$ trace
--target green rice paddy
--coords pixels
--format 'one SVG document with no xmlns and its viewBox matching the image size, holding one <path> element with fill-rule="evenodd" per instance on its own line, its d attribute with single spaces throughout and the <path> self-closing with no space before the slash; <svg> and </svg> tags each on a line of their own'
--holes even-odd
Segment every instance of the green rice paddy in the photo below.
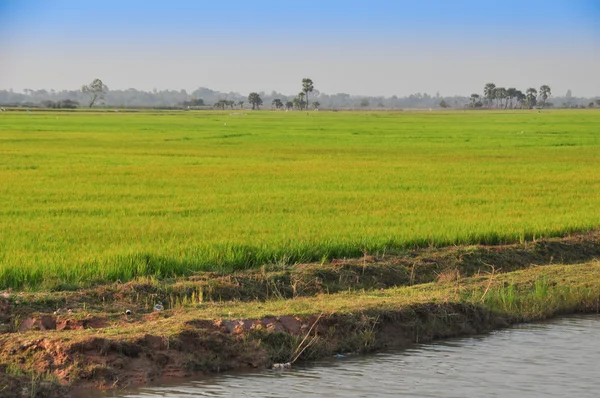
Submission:
<svg viewBox="0 0 600 398">
<path fill-rule="evenodd" d="M 291 263 L 396 251 L 415 246 L 511 242 L 598 228 L 600 224 L 600 111 L 591 110 L 567 111 L 522 111 L 380 112 L 279 112 L 271 111 L 90 113 L 84 112 L 5 112 L 0 115 L 0 288 L 63 289 L 144 276 L 167 278 L 203 270 L 227 271 L 270 263 Z"/>
</svg>

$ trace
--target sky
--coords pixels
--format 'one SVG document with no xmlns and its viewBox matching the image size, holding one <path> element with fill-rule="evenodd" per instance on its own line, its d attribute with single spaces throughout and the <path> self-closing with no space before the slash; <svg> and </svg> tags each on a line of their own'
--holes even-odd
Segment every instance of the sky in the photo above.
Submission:
<svg viewBox="0 0 600 398">
<path fill-rule="evenodd" d="M 195 1 L 109 0 L 96 1 L 64 0 L 0 0 L 0 88 L 21 92 L 25 89 L 76 89 L 98 77 L 111 89 L 184 89 L 190 92 L 201 86 L 225 92 L 277 91 L 290 96 L 300 91 L 302 78 L 310 77 L 319 91 L 331 94 L 342 92 L 357 95 L 405 96 L 417 92 L 446 95 L 468 95 L 481 92 L 486 82 L 521 89 L 549 84 L 555 95 L 563 95 L 570 88 L 574 96 L 600 96 L 600 0 L 386 0 L 228 1 L 200 0 Z"/>
</svg>

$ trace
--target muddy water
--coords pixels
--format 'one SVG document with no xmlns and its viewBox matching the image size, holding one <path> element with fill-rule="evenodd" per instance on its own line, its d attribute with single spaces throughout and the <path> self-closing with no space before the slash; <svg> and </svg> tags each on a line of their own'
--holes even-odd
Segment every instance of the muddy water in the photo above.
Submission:
<svg viewBox="0 0 600 398">
<path fill-rule="evenodd" d="M 284 371 L 264 371 L 240 374 L 226 374 L 180 385 L 148 388 L 115 396 L 133 398 L 164 397 L 168 398 L 191 397 L 369 397 L 377 396 L 388 397 L 592 397 L 600 397 L 600 316 L 572 317 L 550 322 L 521 326 L 483 336 L 464 338 L 432 344 L 421 345 L 406 351 L 365 356 L 349 356 L 322 361 L 315 365 L 298 367 Z"/>
</svg>

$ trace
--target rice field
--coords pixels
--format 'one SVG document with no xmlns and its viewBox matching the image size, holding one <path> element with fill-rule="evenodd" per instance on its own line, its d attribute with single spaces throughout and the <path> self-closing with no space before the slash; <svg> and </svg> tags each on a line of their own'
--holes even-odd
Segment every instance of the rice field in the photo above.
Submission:
<svg viewBox="0 0 600 398">
<path fill-rule="evenodd" d="M 542 111 L 359 112 L 277 112 L 273 111 L 177 112 L 5 112 L 0 115 L 0 289 L 68 289 L 119 280 L 126 281 L 138 277 L 168 278 L 204 270 L 228 271 L 271 263 L 286 264 L 396 251 L 416 246 L 511 242 L 598 228 L 600 221 L 600 112 L 595 110 Z"/>
</svg>

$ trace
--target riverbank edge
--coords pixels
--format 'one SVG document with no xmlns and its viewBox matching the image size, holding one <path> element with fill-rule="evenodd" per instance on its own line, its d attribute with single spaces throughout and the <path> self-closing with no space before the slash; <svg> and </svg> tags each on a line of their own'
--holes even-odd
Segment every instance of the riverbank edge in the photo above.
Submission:
<svg viewBox="0 0 600 398">
<path fill-rule="evenodd" d="M 106 328 L 57 331 L 30 330 L 24 333 L 9 333 L 0 335 L 0 397 L 31 396 L 35 397 L 84 396 L 91 389 L 119 389 L 225 371 L 270 367 L 296 361 L 313 361 L 340 353 L 363 353 L 389 349 L 403 349 L 415 344 L 454 337 L 485 333 L 519 323 L 537 321 L 563 315 L 579 313 L 598 313 L 600 306 L 600 263 L 596 261 L 584 264 L 539 266 L 503 274 L 490 274 L 373 292 L 352 292 L 293 300 L 281 300 L 266 310 L 275 314 L 252 318 L 206 316 L 206 308 L 182 308 L 149 314 L 140 325 L 123 324 Z M 220 303 L 219 313 L 242 311 L 258 303 Z M 291 302 L 306 305 L 303 311 L 288 310 Z M 333 302 L 328 309 L 317 311 L 318 303 L 325 307 L 325 300 Z M 301 312 L 299 316 L 285 315 Z"/>
</svg>

